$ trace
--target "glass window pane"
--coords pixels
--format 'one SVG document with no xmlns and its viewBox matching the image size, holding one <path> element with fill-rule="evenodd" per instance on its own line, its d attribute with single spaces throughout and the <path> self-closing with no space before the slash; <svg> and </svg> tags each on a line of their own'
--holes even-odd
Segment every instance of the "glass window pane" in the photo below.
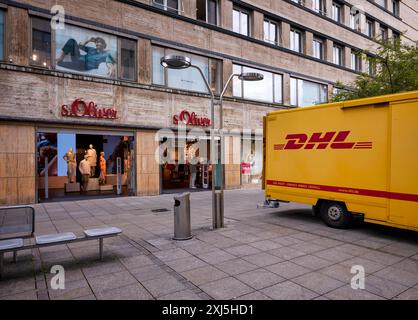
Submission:
<svg viewBox="0 0 418 320">
<path fill-rule="evenodd" d="M 233 80 L 233 96 L 240 97 L 242 97 L 242 81 L 237 78 L 239 77 L 234 77 Z M 233 73 L 236 74 L 241 74 L 242 72 L 242 67 L 238 65 L 233 65 Z"/>
<path fill-rule="evenodd" d="M 4 60 L 4 12 L 0 10 L 0 60 Z"/>
<path fill-rule="evenodd" d="M 282 103 L 282 75 L 274 74 L 274 102 L 278 103 Z"/>
<path fill-rule="evenodd" d="M 269 23 L 268 21 L 264 21 L 264 41 L 268 42 L 269 40 Z"/>
<path fill-rule="evenodd" d="M 233 31 L 239 33 L 240 31 L 240 12 L 236 10 L 233 10 Z"/>
<path fill-rule="evenodd" d="M 167 0 L 167 10 L 169 11 L 176 12 L 177 14 L 178 10 L 178 0 Z"/>
<path fill-rule="evenodd" d="M 196 11 L 197 19 L 206 22 L 206 0 L 197 0 L 196 7 Z"/>
<path fill-rule="evenodd" d="M 44 67 L 49 67 L 51 64 L 51 33 L 50 24 L 48 20 L 33 18 L 32 21 L 32 45 L 31 64 Z"/>
<path fill-rule="evenodd" d="M 121 67 L 120 78 L 128 80 L 136 80 L 135 68 L 136 70 L 136 41 L 125 39 L 121 39 L 120 44 L 121 42 L 121 61 L 120 63 Z"/>
<path fill-rule="evenodd" d="M 270 25 L 270 31 L 269 33 L 271 42 L 273 43 L 277 43 L 277 37 L 276 35 L 277 31 L 276 24 L 272 23 Z"/>
<path fill-rule="evenodd" d="M 243 73 L 252 72 L 260 73 L 264 75 L 264 79 L 260 81 L 244 81 L 243 85 L 244 91 L 244 98 L 252 100 L 258 100 L 262 101 L 273 102 L 273 74 L 269 72 L 262 71 L 260 70 L 247 67 L 243 67 Z"/>
<path fill-rule="evenodd" d="M 291 50 L 295 50 L 295 33 L 296 32 L 292 31 L 290 33 L 290 48 Z"/>
<path fill-rule="evenodd" d="M 209 92 L 202 77 L 198 70 L 194 69 L 183 69 L 179 70 L 173 69 L 167 69 L 167 86 L 169 87 L 181 89 L 186 90 L 202 92 Z M 188 54 L 191 60 L 192 64 L 200 67 L 206 79 L 209 79 L 209 62 L 208 58 L 190 54 Z M 182 55 L 183 53 L 178 51 L 170 50 L 166 50 L 166 55 L 175 54 Z"/>
<path fill-rule="evenodd" d="M 215 0 L 208 0 L 207 5 L 207 10 L 208 20 L 207 22 L 211 24 L 217 25 L 217 1 Z"/>
<path fill-rule="evenodd" d="M 152 76 L 152 80 L 153 84 L 163 85 L 165 84 L 164 77 L 164 69 L 162 65 L 160 64 L 160 60 L 164 55 L 164 49 L 159 47 L 153 47 L 152 54 L 152 58 L 153 62 L 152 67 L 152 71 L 153 75 Z"/>
<path fill-rule="evenodd" d="M 248 15 L 246 13 L 242 13 L 241 11 L 241 34 L 246 35 L 248 35 Z"/>
<path fill-rule="evenodd" d="M 297 87 L 297 84 L 298 80 L 294 78 L 291 78 L 290 84 L 291 92 L 291 105 L 295 105 L 294 106 L 298 105 Z"/>
<path fill-rule="evenodd" d="M 56 60 L 56 69 L 63 71 L 79 73 L 91 76 L 97 76 L 114 78 L 117 77 L 117 72 L 118 50 L 117 46 L 118 42 L 116 36 L 104 33 L 99 31 L 82 28 L 66 24 L 65 29 L 58 29 L 55 33 L 55 40 L 56 46 L 55 50 Z"/>
<path fill-rule="evenodd" d="M 295 34 L 294 45 L 295 43 L 295 51 L 300 52 L 301 50 L 300 43 L 301 39 L 300 38 L 300 33 L 298 32 L 293 33 Z"/>
</svg>

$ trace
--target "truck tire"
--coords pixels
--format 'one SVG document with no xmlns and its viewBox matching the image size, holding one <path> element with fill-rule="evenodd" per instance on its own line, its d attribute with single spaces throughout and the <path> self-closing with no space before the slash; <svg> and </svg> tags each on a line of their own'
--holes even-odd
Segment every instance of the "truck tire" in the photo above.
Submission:
<svg viewBox="0 0 418 320">
<path fill-rule="evenodd" d="M 335 202 L 324 202 L 321 207 L 320 213 L 322 219 L 327 226 L 334 228 L 345 228 L 349 227 L 352 221 L 352 216 L 347 210 L 343 203 Z"/>
</svg>

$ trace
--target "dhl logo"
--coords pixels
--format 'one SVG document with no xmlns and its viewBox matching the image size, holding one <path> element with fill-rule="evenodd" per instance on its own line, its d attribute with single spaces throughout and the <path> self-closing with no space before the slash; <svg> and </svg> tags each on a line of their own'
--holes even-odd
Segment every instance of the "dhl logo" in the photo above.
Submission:
<svg viewBox="0 0 418 320">
<path fill-rule="evenodd" d="M 308 135 L 303 133 L 299 134 L 288 134 L 285 139 L 288 140 L 286 144 L 274 144 L 274 150 L 286 150 L 309 149 L 314 149 L 316 145 L 316 149 L 326 149 L 329 145 L 331 149 L 372 149 L 372 142 L 346 142 L 346 140 L 351 131 L 338 131 L 340 132 L 332 131 L 334 132 L 329 132 L 321 133 L 323 132 L 313 133 L 309 139 Z"/>
</svg>

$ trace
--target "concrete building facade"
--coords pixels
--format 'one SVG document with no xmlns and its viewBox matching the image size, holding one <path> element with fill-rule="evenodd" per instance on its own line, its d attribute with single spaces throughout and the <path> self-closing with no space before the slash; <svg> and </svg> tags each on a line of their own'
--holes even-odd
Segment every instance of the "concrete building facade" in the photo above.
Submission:
<svg viewBox="0 0 418 320">
<path fill-rule="evenodd" d="M 207 135 L 212 121 L 219 127 L 219 105 L 215 105 L 215 118 L 211 119 L 210 96 L 200 76 L 192 70 L 177 71 L 164 69 L 160 64 L 161 57 L 168 54 L 186 55 L 202 70 L 217 98 L 231 73 L 262 72 L 265 80 L 258 82 L 242 82 L 236 78 L 226 91 L 223 103 L 223 125 L 233 133 L 226 141 L 225 184 L 227 188 L 238 188 L 260 184 L 262 166 L 261 141 L 263 115 L 278 108 L 300 107 L 328 101 L 337 81 L 350 82 L 361 72 L 369 72 L 367 61 L 358 55 L 359 50 L 376 50 L 376 38 L 398 36 L 406 43 L 416 43 L 418 39 L 418 3 L 414 0 L 335 0 L 257 0 L 253 1 L 221 0 L 110 0 L 91 1 L 71 0 L 0 0 L 0 205 L 33 203 L 51 198 L 72 195 L 66 188 L 67 171 L 63 156 L 71 146 L 81 159 L 91 143 L 99 155 L 103 150 L 107 161 L 105 186 L 112 186 L 109 193 L 144 195 L 152 195 L 176 188 L 194 187 L 190 181 L 190 163 L 178 161 L 199 149 L 198 187 L 209 188 L 212 174 L 217 172 L 203 156 L 210 153 L 208 144 L 200 145 L 198 141 L 209 141 L 201 136 Z M 88 194 L 106 194 L 106 188 L 95 184 L 99 178 L 99 161 Z M 185 124 L 179 133 L 178 122 Z"/>
</svg>

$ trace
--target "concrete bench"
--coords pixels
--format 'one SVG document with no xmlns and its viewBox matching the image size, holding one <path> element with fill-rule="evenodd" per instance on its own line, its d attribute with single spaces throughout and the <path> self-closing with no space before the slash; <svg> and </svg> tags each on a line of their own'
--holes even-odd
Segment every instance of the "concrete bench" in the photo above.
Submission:
<svg viewBox="0 0 418 320">
<path fill-rule="evenodd" d="M 33 206 L 17 206 L 10 207 L 0 208 L 0 279 L 2 278 L 4 263 L 4 254 L 8 252 L 13 252 L 13 261 L 16 262 L 17 258 L 17 252 L 23 250 L 39 248 L 49 246 L 68 244 L 76 242 L 95 240 L 99 240 L 99 255 L 101 261 L 103 258 L 103 239 L 116 236 L 123 232 L 121 229 L 114 227 L 106 227 L 84 230 L 84 235 L 80 237 L 71 232 L 34 236 L 34 223 L 35 219 Z M 28 241 L 26 238 L 30 238 Z"/>
</svg>

